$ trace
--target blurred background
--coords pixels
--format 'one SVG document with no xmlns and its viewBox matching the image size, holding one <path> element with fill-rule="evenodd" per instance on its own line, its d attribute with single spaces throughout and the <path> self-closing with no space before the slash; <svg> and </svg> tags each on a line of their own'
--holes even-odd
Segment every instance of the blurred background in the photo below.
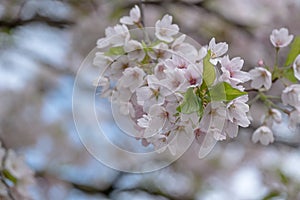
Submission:
<svg viewBox="0 0 300 200">
<path fill-rule="evenodd" d="M 252 143 L 250 138 L 254 129 L 258 124 L 254 122 L 253 127 L 241 129 L 237 139 L 218 143 L 210 155 L 202 160 L 198 160 L 195 152 L 192 148 L 170 166 L 155 172 L 142 174 L 132 174 L 115 171 L 101 164 L 86 151 L 77 134 L 72 115 L 72 92 L 76 73 L 82 61 L 95 46 L 97 39 L 104 36 L 106 26 L 114 26 L 122 15 L 128 15 L 129 10 L 141 1 L 121 0 L 0 0 L 0 136 L 7 147 L 14 149 L 25 158 L 28 165 L 34 170 L 37 184 L 31 187 L 30 194 L 33 200 L 52 200 L 129 199 L 219 200 L 228 199 L 236 200 L 277 199 L 300 199 L 300 129 L 293 131 L 287 130 L 287 123 L 276 126 L 276 142 L 266 147 Z M 201 44 L 207 44 L 212 36 L 218 41 L 226 41 L 229 45 L 229 55 L 242 57 L 245 61 L 245 71 L 257 65 L 258 60 L 263 59 L 267 65 L 272 65 L 275 55 L 274 51 L 269 41 L 269 35 L 274 28 L 287 27 L 293 35 L 300 35 L 300 0 L 185 0 L 149 0 L 145 0 L 144 5 L 145 26 L 153 26 L 157 20 L 167 13 L 174 16 L 174 22 L 178 24 L 181 32 L 188 35 Z M 256 122 L 260 113 L 252 113 Z M 273 90 L 280 94 L 280 85 Z M 288 49 L 284 49 L 280 55 L 284 56 Z M 102 112 L 108 112 L 103 107 Z M 259 110 L 259 105 L 254 109 Z"/>
</svg>

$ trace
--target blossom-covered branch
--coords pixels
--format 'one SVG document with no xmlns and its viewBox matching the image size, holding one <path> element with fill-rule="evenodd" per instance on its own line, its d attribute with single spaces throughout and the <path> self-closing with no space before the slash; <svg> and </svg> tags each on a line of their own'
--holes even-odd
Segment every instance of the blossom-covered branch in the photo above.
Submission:
<svg viewBox="0 0 300 200">
<path fill-rule="evenodd" d="M 300 123 L 299 119 L 300 93 L 299 84 L 290 84 L 283 90 L 281 99 L 286 108 L 274 103 L 272 96 L 266 95 L 274 82 L 285 78 L 295 83 L 300 76 L 299 71 L 300 56 L 293 53 L 298 50 L 292 49 L 285 68 L 278 66 L 278 56 L 280 49 L 289 45 L 292 41 L 294 36 L 289 34 L 286 28 L 274 29 L 269 39 L 276 49 L 276 57 L 273 68 L 266 66 L 262 61 L 255 67 L 248 72 L 242 70 L 244 60 L 239 57 L 230 58 L 227 54 L 228 44 L 224 42 L 217 43 L 215 37 L 211 39 L 208 45 L 198 45 L 187 42 L 187 36 L 179 33 L 179 26 L 173 23 L 173 17 L 167 14 L 157 21 L 154 29 L 148 29 L 141 24 L 141 11 L 137 5 L 130 12 L 129 16 L 122 17 L 119 24 L 113 27 L 108 27 L 105 31 L 106 36 L 98 40 L 97 47 L 101 50 L 95 54 L 94 65 L 100 67 L 102 73 L 96 85 L 102 88 L 101 96 L 109 98 L 113 104 L 118 106 L 120 114 L 129 117 L 135 129 L 132 134 L 146 146 L 152 145 L 159 153 L 168 149 L 174 156 L 182 151 L 195 138 L 200 145 L 198 156 L 202 158 L 208 154 L 216 142 L 237 136 L 239 127 L 248 127 L 251 123 L 249 99 L 247 91 L 256 92 L 257 96 L 250 100 L 251 104 L 260 99 L 265 105 L 268 111 L 262 120 L 262 126 L 255 130 L 252 138 L 253 142 L 260 142 L 265 145 L 274 142 L 274 136 L 272 130 L 273 123 L 282 123 L 282 113 L 289 115 L 291 129 Z M 251 88 L 245 88 L 244 83 L 251 81 Z M 143 32 L 144 37 L 137 37 L 139 31 Z M 128 26 L 137 27 L 132 31 L 128 30 Z"/>
</svg>

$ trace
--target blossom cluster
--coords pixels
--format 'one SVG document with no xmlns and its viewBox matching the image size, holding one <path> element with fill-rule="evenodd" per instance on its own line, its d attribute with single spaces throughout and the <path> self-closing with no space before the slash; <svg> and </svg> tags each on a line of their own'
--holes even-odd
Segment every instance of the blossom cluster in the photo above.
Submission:
<svg viewBox="0 0 300 200">
<path fill-rule="evenodd" d="M 249 127 L 251 118 L 249 112 L 250 102 L 254 102 L 259 99 L 265 103 L 268 111 L 263 117 L 261 126 L 252 135 L 253 142 L 260 142 L 265 145 L 273 142 L 274 138 L 271 125 L 282 122 L 282 112 L 289 115 L 291 129 L 300 123 L 300 85 L 296 84 L 300 77 L 300 55 L 294 55 L 298 50 L 292 49 L 285 67 L 278 67 L 278 58 L 279 50 L 289 45 L 295 37 L 285 28 L 273 30 L 270 39 L 276 50 L 276 59 L 273 69 L 268 66 L 261 60 L 256 67 L 247 72 L 243 71 L 244 60 L 239 57 L 230 58 L 227 54 L 228 44 L 224 42 L 217 43 L 214 37 L 206 46 L 198 46 L 187 41 L 187 36 L 179 32 L 179 26 L 173 23 L 173 17 L 167 14 L 155 23 L 155 28 L 149 29 L 144 27 L 139 7 L 135 6 L 130 12 L 129 16 L 122 17 L 119 24 L 105 29 L 105 37 L 98 40 L 97 45 L 99 51 L 95 54 L 94 65 L 100 67 L 102 73 L 96 84 L 102 88 L 101 96 L 110 99 L 113 104 L 117 106 L 120 113 L 131 119 L 134 129 L 134 136 L 142 141 L 142 145 L 152 145 L 159 152 L 168 149 L 174 155 L 181 149 L 185 147 L 191 139 L 196 139 L 200 145 L 199 158 L 204 157 L 218 141 L 236 137 L 238 133 L 239 127 Z M 272 97 L 266 94 L 278 79 L 286 79 L 295 84 L 286 84 L 286 88 L 282 91 L 281 102 L 274 102 Z M 258 95 L 249 102 L 248 91 L 254 92 Z M 141 30 L 143 36 L 138 38 L 136 30 Z M 250 88 L 245 88 L 244 83 L 251 81 Z M 136 26 L 135 31 L 129 31 L 128 26 Z M 296 43 L 293 48 L 299 48 Z M 280 103 L 285 107 L 279 106 Z"/>
<path fill-rule="evenodd" d="M 245 61 L 239 57 L 231 58 L 226 54 L 228 50 L 228 44 L 224 42 L 217 43 L 213 37 L 208 45 L 197 47 L 186 41 L 186 35 L 179 33 L 179 27 L 172 22 L 172 16 L 166 15 L 156 22 L 152 36 L 143 26 L 139 7 L 135 6 L 130 12 L 130 16 L 121 18 L 120 23 L 113 27 L 108 27 L 105 31 L 105 37 L 97 40 L 97 47 L 102 50 L 97 52 L 93 64 L 99 67 L 103 73 L 97 82 L 97 86 L 102 87 L 101 96 L 109 98 L 119 109 L 120 113 L 131 119 L 137 131 L 135 137 L 141 140 L 144 145 L 152 145 L 158 151 L 169 149 L 174 156 L 180 148 L 184 148 L 190 140 L 196 138 L 200 144 L 199 157 L 204 157 L 217 141 L 224 140 L 228 137 L 232 138 L 237 136 L 239 127 L 248 127 L 250 123 L 248 116 L 249 108 L 247 104 L 248 96 L 242 84 L 250 80 L 250 74 L 241 70 Z M 128 25 L 134 25 L 144 31 L 144 38 L 136 39 L 134 34 L 128 29 Z"/>
<path fill-rule="evenodd" d="M 274 137 L 272 129 L 273 123 L 282 123 L 282 114 L 287 114 L 289 119 L 289 127 L 294 130 L 300 122 L 300 84 L 296 84 L 300 79 L 300 55 L 295 54 L 295 52 L 299 52 L 300 47 L 299 44 L 300 39 L 298 37 L 291 49 L 286 61 L 285 66 L 283 67 L 278 66 L 278 57 L 280 49 L 289 46 L 295 36 L 289 34 L 288 29 L 284 28 L 278 29 L 274 29 L 270 36 L 270 40 L 276 51 L 276 60 L 273 68 L 270 68 L 261 61 L 259 64 L 260 66 L 250 71 L 251 79 L 252 79 L 251 86 L 252 88 L 257 89 L 258 96 L 265 104 L 267 108 L 267 112 L 262 119 L 262 126 L 255 130 L 254 134 L 252 136 L 252 142 L 260 142 L 265 145 L 274 142 Z M 271 88 L 273 83 L 280 79 L 284 82 L 285 86 L 280 97 L 276 97 L 265 95 Z M 275 103 L 274 104 L 273 99 L 279 99 L 279 102 Z M 283 81 L 288 79 L 288 83 Z M 279 106 L 280 103 L 284 106 Z"/>
<path fill-rule="evenodd" d="M 3 199 L 8 199 L 12 196 L 19 199 L 27 199 L 29 196 L 28 189 L 30 185 L 34 184 L 34 174 L 32 170 L 26 165 L 22 157 L 18 156 L 15 151 L 2 147 L 0 143 L 0 162 L 1 160 L 0 168 L 1 172 L 0 193 L 0 199 L 5 198 Z"/>
</svg>

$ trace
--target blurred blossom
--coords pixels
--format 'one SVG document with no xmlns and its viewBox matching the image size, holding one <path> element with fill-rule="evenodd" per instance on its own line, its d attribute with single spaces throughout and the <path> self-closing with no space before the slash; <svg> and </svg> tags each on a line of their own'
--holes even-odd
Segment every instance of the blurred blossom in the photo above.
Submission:
<svg viewBox="0 0 300 200">
<path fill-rule="evenodd" d="M 280 29 L 275 29 L 273 30 L 271 35 L 270 36 L 270 40 L 274 47 L 276 47 L 280 48 L 285 47 L 289 45 L 293 39 L 293 35 L 289 35 L 289 33 L 287 29 L 286 28 L 282 28 Z"/>
</svg>

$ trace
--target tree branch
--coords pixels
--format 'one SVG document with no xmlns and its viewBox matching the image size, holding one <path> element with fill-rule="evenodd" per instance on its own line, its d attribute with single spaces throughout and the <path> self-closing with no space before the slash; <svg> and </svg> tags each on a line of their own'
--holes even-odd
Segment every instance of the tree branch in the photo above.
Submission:
<svg viewBox="0 0 300 200">
<path fill-rule="evenodd" d="M 46 17 L 36 14 L 36 15 L 29 19 L 24 19 L 26 20 L 20 19 L 20 18 L 9 21 L 10 20 L 1 19 L 0 22 L 0 27 L 5 28 L 13 29 L 14 28 L 32 23 L 36 23 L 36 22 L 48 24 L 50 26 L 56 27 L 59 28 L 65 28 L 67 27 L 76 24 L 72 21 L 63 19 L 58 19 L 54 18 Z"/>
<path fill-rule="evenodd" d="M 225 16 L 217 11 L 209 7 L 207 4 L 208 1 L 206 0 L 201 1 L 197 2 L 190 2 L 178 0 L 156 1 L 158 0 L 146 0 L 142 2 L 144 3 L 143 4 L 155 5 L 163 7 L 169 5 L 174 4 L 181 5 L 189 7 L 193 7 L 201 10 L 207 13 L 215 16 L 224 22 L 236 28 L 241 30 L 251 37 L 254 37 L 253 33 L 250 31 L 249 30 L 251 27 L 230 19 Z M 122 7 L 126 8 L 130 8 L 139 3 L 139 1 L 135 2 L 130 3 L 132 4 L 127 4 Z"/>
</svg>

